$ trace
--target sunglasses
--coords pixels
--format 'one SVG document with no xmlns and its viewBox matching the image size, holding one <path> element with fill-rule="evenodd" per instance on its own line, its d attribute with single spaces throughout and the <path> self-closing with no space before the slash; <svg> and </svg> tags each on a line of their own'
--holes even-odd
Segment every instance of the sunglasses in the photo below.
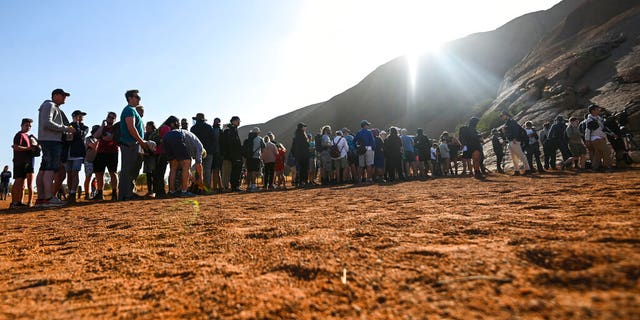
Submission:
<svg viewBox="0 0 640 320">
<path fill-rule="evenodd" d="M 111 119 L 115 120 L 116 118 L 117 117 L 109 116 L 108 119 Z"/>
</svg>

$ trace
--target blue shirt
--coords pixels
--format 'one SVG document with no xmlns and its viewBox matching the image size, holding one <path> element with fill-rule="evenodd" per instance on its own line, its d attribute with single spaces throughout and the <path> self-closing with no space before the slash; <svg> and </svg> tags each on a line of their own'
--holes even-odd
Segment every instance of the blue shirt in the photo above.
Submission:
<svg viewBox="0 0 640 320">
<path fill-rule="evenodd" d="M 401 137 L 403 149 L 406 151 L 410 152 L 414 152 L 414 143 L 413 138 L 407 135 L 402 135 Z"/>
<path fill-rule="evenodd" d="M 129 117 L 134 117 L 134 126 L 140 137 L 144 137 L 144 129 L 143 122 L 141 117 L 134 107 L 127 105 L 123 110 L 120 117 L 121 121 L 120 126 L 120 140 L 124 143 L 135 143 L 136 141 L 131 135 L 127 127 L 126 121 L 125 119 Z"/>
<path fill-rule="evenodd" d="M 375 139 L 372 132 L 370 130 L 363 128 L 357 132 L 354 140 L 362 145 L 371 147 L 372 149 L 375 148 Z"/>
</svg>

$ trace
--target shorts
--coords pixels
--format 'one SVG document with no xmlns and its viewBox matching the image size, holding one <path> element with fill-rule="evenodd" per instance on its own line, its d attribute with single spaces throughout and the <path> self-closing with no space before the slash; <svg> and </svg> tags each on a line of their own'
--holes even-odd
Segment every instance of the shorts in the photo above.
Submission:
<svg viewBox="0 0 640 320">
<path fill-rule="evenodd" d="M 66 163 L 66 171 L 69 172 L 73 170 L 74 171 L 78 172 L 82 169 L 82 165 L 84 161 L 84 159 L 77 159 L 73 160 L 68 160 Z"/>
<path fill-rule="evenodd" d="M 360 167 L 371 166 L 374 164 L 374 158 L 375 154 L 374 150 L 365 150 L 367 151 L 363 154 L 359 155 L 359 165 Z"/>
<path fill-rule="evenodd" d="M 13 168 L 14 179 L 23 179 L 27 177 L 27 174 L 33 174 L 34 172 L 34 168 L 32 163 L 30 162 L 16 163 L 14 161 Z"/>
<path fill-rule="evenodd" d="M 346 156 L 341 158 L 332 160 L 332 165 L 334 169 L 338 170 L 347 168 L 349 165 L 347 157 Z"/>
<path fill-rule="evenodd" d="M 93 163 L 95 173 L 104 173 L 106 168 L 109 172 L 113 173 L 117 172 L 118 160 L 118 153 L 98 153 Z"/>
<path fill-rule="evenodd" d="M 212 170 L 221 170 L 222 168 L 223 159 L 219 154 L 215 154 L 213 155 Z"/>
<path fill-rule="evenodd" d="M 46 171 L 58 171 L 62 163 L 61 159 L 62 155 L 63 146 L 62 142 L 54 141 L 39 141 L 42 148 L 41 170 Z"/>
<path fill-rule="evenodd" d="M 358 156 L 354 151 L 349 151 L 347 154 L 347 158 L 349 166 L 350 165 L 356 165 L 358 162 Z"/>
<path fill-rule="evenodd" d="M 577 144 L 573 143 L 569 143 L 569 149 L 572 155 L 575 156 L 581 156 L 586 155 L 587 151 L 585 145 L 581 143 Z"/>
<path fill-rule="evenodd" d="M 261 159 L 253 158 L 251 158 L 246 160 L 246 166 L 248 171 L 251 172 L 259 172 L 260 170 Z"/>
<path fill-rule="evenodd" d="M 157 156 L 146 156 L 144 157 L 143 158 L 143 172 L 146 173 L 153 173 L 156 169 Z"/>
<path fill-rule="evenodd" d="M 0 193 L 4 194 L 8 194 L 9 192 L 9 185 L 10 184 L 2 182 L 4 183 L 0 183 Z"/>
<path fill-rule="evenodd" d="M 411 151 L 404 151 L 404 160 L 407 162 L 414 162 L 416 159 L 415 153 Z"/>
<path fill-rule="evenodd" d="M 93 162 L 86 162 L 85 160 L 84 165 L 85 176 L 90 177 L 94 172 L 94 167 Z"/>
<path fill-rule="evenodd" d="M 163 148 L 167 157 L 168 161 L 175 160 L 179 161 L 184 160 L 191 160 L 181 132 L 177 131 L 169 131 L 163 138 Z"/>
<path fill-rule="evenodd" d="M 323 171 L 331 171 L 333 170 L 333 166 L 332 159 L 329 153 L 329 151 L 325 150 L 326 151 L 322 151 L 320 154 L 321 165 L 323 169 Z"/>
</svg>

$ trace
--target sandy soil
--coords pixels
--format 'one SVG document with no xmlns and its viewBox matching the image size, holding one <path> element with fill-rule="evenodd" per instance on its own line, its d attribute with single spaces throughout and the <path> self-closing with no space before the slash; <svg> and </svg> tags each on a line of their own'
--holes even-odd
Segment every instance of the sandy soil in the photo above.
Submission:
<svg viewBox="0 0 640 320">
<path fill-rule="evenodd" d="M 61 319 L 80 318 L 269 318 L 300 319 L 353 318 L 384 319 L 567 318 L 637 319 L 640 315 L 640 169 L 622 172 L 575 175 L 569 172 L 526 177 L 490 176 L 485 182 L 463 177 L 389 185 L 351 186 L 282 192 L 204 196 L 191 199 L 148 200 L 122 203 L 108 202 L 49 210 L 1 211 L 0 227 L 0 319 L 33 318 Z"/>
</svg>

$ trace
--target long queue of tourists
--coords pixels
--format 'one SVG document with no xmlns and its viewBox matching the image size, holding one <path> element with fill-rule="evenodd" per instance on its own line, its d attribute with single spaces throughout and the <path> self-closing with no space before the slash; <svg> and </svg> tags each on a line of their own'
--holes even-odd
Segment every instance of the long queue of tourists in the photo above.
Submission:
<svg viewBox="0 0 640 320">
<path fill-rule="evenodd" d="M 392 127 L 385 131 L 374 128 L 368 120 L 362 120 L 358 131 L 353 133 L 347 127 L 335 131 L 327 124 L 314 136 L 304 123 L 298 123 L 293 140 L 288 150 L 271 131 L 263 134 L 259 128 L 253 128 L 246 139 L 241 139 L 238 133 L 240 118 L 235 116 L 223 127 L 218 117 L 209 125 L 203 113 L 192 117 L 195 123 L 190 130 L 188 120 L 170 116 L 158 126 L 152 121 L 143 123 L 144 110 L 138 90 L 129 90 L 124 94 L 127 104 L 119 115 L 109 111 L 101 124 L 88 127 L 82 122 L 86 113 L 80 110 L 72 111 L 70 120 L 61 108 L 70 94 L 61 89 L 55 89 L 39 108 L 37 137 L 30 133 L 33 119 L 23 118 L 20 131 L 13 138 L 13 184 L 10 208 L 63 206 L 81 201 L 105 201 L 105 172 L 109 173 L 111 201 L 124 201 L 144 198 L 189 197 L 215 193 L 286 189 L 288 183 L 298 188 L 349 183 L 381 183 L 448 176 L 469 175 L 482 180 L 489 172 L 484 165 L 483 139 L 476 129 L 480 119 L 474 117 L 459 129 L 457 136 L 444 131 L 437 139 L 429 139 L 420 128 L 411 136 L 407 130 Z M 556 170 L 556 155 L 559 150 L 562 156 L 561 169 L 572 167 L 577 170 L 612 170 L 614 162 L 627 160 L 629 147 L 625 113 L 603 120 L 601 107 L 590 105 L 584 119 L 570 118 L 568 122 L 559 115 L 553 124 L 545 123 L 539 133 L 529 121 L 523 127 L 505 111 L 501 115 L 504 125 L 491 131 L 491 138 L 498 173 L 503 173 L 505 149 L 510 153 L 515 175 L 528 175 L 547 170 Z M 2 173 L 2 196 L 6 199 L 12 174 L 7 165 Z M 137 194 L 135 182 L 142 170 L 146 176 L 147 192 L 145 196 Z M 41 163 L 36 175 L 37 197 L 33 203 L 34 160 L 41 156 Z M 80 188 L 79 172 L 84 168 L 85 178 Z M 169 167 L 168 186 L 164 180 Z M 26 184 L 27 201 L 24 194 Z"/>
</svg>

